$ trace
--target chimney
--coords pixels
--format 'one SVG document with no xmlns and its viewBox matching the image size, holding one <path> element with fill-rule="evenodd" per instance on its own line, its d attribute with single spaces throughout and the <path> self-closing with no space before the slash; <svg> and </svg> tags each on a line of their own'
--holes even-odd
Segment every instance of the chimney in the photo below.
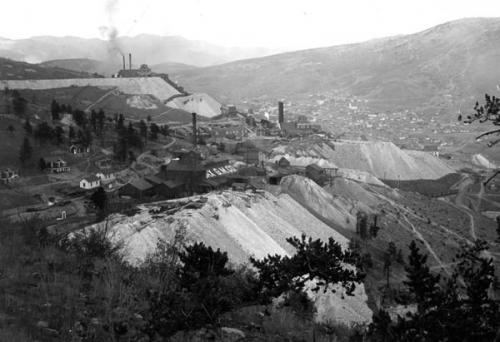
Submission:
<svg viewBox="0 0 500 342">
<path fill-rule="evenodd" d="M 192 125 L 193 133 L 192 131 L 193 137 L 193 145 L 196 146 L 197 144 L 197 128 L 196 124 L 197 118 L 196 119 L 197 114 L 196 113 L 192 113 Z"/>
<path fill-rule="evenodd" d="M 126 64 L 125 57 L 126 56 L 122 55 L 123 61 L 123 70 L 127 69 L 126 68 Z"/>
<path fill-rule="evenodd" d="M 278 121 L 280 124 L 284 122 L 284 105 L 282 101 L 279 101 L 278 104 Z"/>
<path fill-rule="evenodd" d="M 132 70 L 132 56 L 130 52 L 129 55 L 129 70 Z"/>
</svg>

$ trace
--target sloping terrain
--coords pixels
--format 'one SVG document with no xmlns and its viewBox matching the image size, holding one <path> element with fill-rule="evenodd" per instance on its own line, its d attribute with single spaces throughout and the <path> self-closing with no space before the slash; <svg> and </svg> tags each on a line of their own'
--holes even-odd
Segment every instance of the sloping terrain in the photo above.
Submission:
<svg viewBox="0 0 500 342">
<path fill-rule="evenodd" d="M 81 72 L 90 73 L 95 73 L 106 76 L 114 75 L 122 68 L 119 59 L 110 60 L 98 60 L 87 58 L 70 58 L 68 59 L 61 59 L 49 60 L 41 63 L 38 65 L 45 67 L 54 67 Z M 168 62 L 150 65 L 151 70 L 156 73 L 162 73 L 169 74 L 197 68 L 196 66 L 180 63 Z"/>
<path fill-rule="evenodd" d="M 161 211 L 161 203 L 142 206 L 140 213 L 131 217 L 114 215 L 108 224 L 112 241 L 124 243 L 123 250 L 127 259 L 134 263 L 140 262 L 146 255 L 154 250 L 158 238 L 170 240 L 177 229 L 185 227 L 188 239 L 192 241 L 200 241 L 228 252 L 230 261 L 239 264 L 246 264 L 250 255 L 260 259 L 270 254 L 291 255 L 294 251 L 293 247 L 284 240 L 291 236 L 299 236 L 303 233 L 324 240 L 332 237 L 345 248 L 348 242 L 346 238 L 314 216 L 287 194 L 280 194 L 276 196 L 266 192 L 252 194 L 224 191 L 225 192 L 208 194 L 206 203 L 200 208 L 180 210 L 170 215 Z M 367 299 L 362 283 L 356 288 L 355 297 L 343 296 L 341 290 L 334 294 L 328 293 L 313 296 L 319 308 L 318 319 L 324 321 L 335 319 L 348 323 L 371 321 L 371 311 L 366 304 Z"/>
<path fill-rule="evenodd" d="M 210 118 L 217 116 L 221 114 L 221 103 L 220 103 L 212 97 L 207 94 L 201 93 L 181 97 L 177 97 L 168 102 L 167 105 L 171 107 L 181 109 L 190 112 L 195 112 L 200 115 L 205 117 Z"/>
<path fill-rule="evenodd" d="M 45 89 L 61 88 L 75 86 L 80 87 L 91 86 L 110 89 L 115 88 L 124 93 L 132 95 L 143 94 L 147 94 L 152 95 L 162 101 L 168 100 L 171 96 L 179 94 L 179 92 L 160 77 L 146 77 L 142 78 L 92 78 L 70 79 L 49 79 L 15 80 L 0 80 L 0 88 L 7 87 L 11 89 L 36 89 L 40 90 Z"/>
<path fill-rule="evenodd" d="M 45 61 L 39 64 L 40 66 L 47 67 L 56 67 L 81 72 L 91 73 L 91 74 L 95 73 L 106 76 L 109 76 L 118 72 L 122 67 L 121 65 L 116 63 L 103 61 L 87 58 L 72 58 L 70 59 L 58 59 Z"/>
<path fill-rule="evenodd" d="M 340 141 L 330 142 L 314 142 L 306 140 L 298 140 L 285 145 L 275 147 L 272 152 L 273 160 L 278 160 L 282 157 L 286 158 L 294 165 L 306 166 L 311 163 L 317 163 L 321 166 L 328 167 L 334 167 L 364 171 L 369 173 L 378 178 L 387 179 L 432 179 L 439 178 L 454 171 L 441 160 L 426 153 L 415 151 L 403 151 L 391 142 Z"/>
<path fill-rule="evenodd" d="M 61 68 L 61 67 L 48 67 L 13 60 L 0 57 L 0 80 L 39 79 L 77 78 L 90 77 L 90 74 L 86 72 L 76 71 Z"/>
<path fill-rule="evenodd" d="M 500 71 L 496 66 L 500 53 L 500 18 L 475 18 L 459 20 L 443 24 L 415 34 L 398 36 L 359 43 L 293 52 L 260 58 L 233 62 L 217 66 L 180 72 L 176 79 L 187 88 L 195 92 L 207 92 L 226 102 L 236 102 L 251 98 L 269 97 L 270 99 L 285 98 L 292 100 L 300 94 L 315 94 L 334 90 L 368 100 L 367 106 L 373 110 L 397 110 L 401 108 L 428 110 L 444 109 L 458 111 L 461 105 L 466 109 L 477 99 L 495 90 L 500 78 Z"/>
</svg>

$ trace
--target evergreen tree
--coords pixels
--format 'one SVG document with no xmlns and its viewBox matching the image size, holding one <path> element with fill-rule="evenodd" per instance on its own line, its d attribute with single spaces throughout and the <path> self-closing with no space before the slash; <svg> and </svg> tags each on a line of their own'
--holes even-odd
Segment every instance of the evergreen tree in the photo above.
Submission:
<svg viewBox="0 0 500 342">
<path fill-rule="evenodd" d="M 15 90 L 13 93 L 12 105 L 15 114 L 20 116 L 25 114 L 26 113 L 27 105 L 27 100 L 24 98 Z"/>
<path fill-rule="evenodd" d="M 91 196 L 91 200 L 95 207 L 101 211 L 102 211 L 106 210 L 108 198 L 107 200 L 107 195 L 103 187 L 99 187 Z"/>
<path fill-rule="evenodd" d="M 32 156 L 33 149 L 28 138 L 29 137 L 25 137 L 21 146 L 21 148 L 19 152 L 19 158 L 22 164 L 25 165 L 25 164 Z"/>
<path fill-rule="evenodd" d="M 94 109 L 91 110 L 90 119 L 90 123 L 93 130 L 95 133 L 97 130 L 97 114 Z"/>
<path fill-rule="evenodd" d="M 101 133 L 104 129 L 105 114 L 103 110 L 104 109 L 100 109 L 97 114 L 97 122 L 99 129 L 99 130 Z"/>
<path fill-rule="evenodd" d="M 55 99 L 53 99 L 51 105 L 51 110 L 52 120 L 55 121 L 60 119 L 60 117 L 59 115 L 61 111 L 61 109 L 58 103 Z"/>
<path fill-rule="evenodd" d="M 409 288 L 410 292 L 414 294 L 416 302 L 419 307 L 419 309 L 427 307 L 435 302 L 436 298 L 436 294 L 439 288 L 439 284 L 440 276 L 432 274 L 429 267 L 427 265 L 427 255 L 421 254 L 414 239 L 409 245 L 410 253 L 408 260 L 408 264 L 405 268 L 408 280 L 404 281 L 404 284 Z"/>
<path fill-rule="evenodd" d="M 45 161 L 44 158 L 40 158 L 39 161 L 39 167 L 41 171 L 44 171 L 45 170 L 47 166 Z"/>
<path fill-rule="evenodd" d="M 158 138 L 158 134 L 160 131 L 160 129 L 157 124 L 153 123 L 150 126 L 150 136 L 151 140 L 156 141 Z"/>
<path fill-rule="evenodd" d="M 346 289 L 347 295 L 352 295 L 357 283 L 364 278 L 364 274 L 359 270 L 345 267 L 345 263 L 358 265 L 357 255 L 348 250 L 344 251 L 338 243 L 331 238 L 326 242 L 319 240 L 313 240 L 304 235 L 300 238 L 294 237 L 286 239 L 296 249 L 296 253 L 291 257 L 278 255 L 269 255 L 262 260 L 250 259 L 254 267 L 258 269 L 260 277 L 260 287 L 263 292 L 263 300 L 268 300 L 272 297 L 279 296 L 290 291 L 303 291 L 307 281 L 314 279 L 317 283 L 318 287 L 312 290 L 318 291 L 321 285 L 340 284 Z"/>
<path fill-rule="evenodd" d="M 75 110 L 75 111 L 73 114 L 73 118 L 76 124 L 80 127 L 85 127 L 85 126 L 87 123 L 87 119 L 86 115 L 83 111 L 79 110 Z"/>
<path fill-rule="evenodd" d="M 148 130 L 148 128 L 144 120 L 141 120 L 139 124 L 140 133 L 143 138 L 144 138 L 145 144 L 147 144 Z"/>
<path fill-rule="evenodd" d="M 15 128 L 11 125 L 8 126 L 8 131 L 12 134 L 15 130 Z"/>
<path fill-rule="evenodd" d="M 73 126 L 69 126 L 68 137 L 70 141 L 73 141 L 75 139 L 76 135 L 75 131 Z"/>
<path fill-rule="evenodd" d="M 23 127 L 24 127 L 24 131 L 25 129 L 26 134 L 31 135 L 33 130 L 30 122 L 29 119 L 26 119 L 26 120 Z"/>
<path fill-rule="evenodd" d="M 54 130 L 54 138 L 57 145 L 60 145 L 63 141 L 64 130 L 63 129 L 61 126 L 56 126 Z"/>
</svg>

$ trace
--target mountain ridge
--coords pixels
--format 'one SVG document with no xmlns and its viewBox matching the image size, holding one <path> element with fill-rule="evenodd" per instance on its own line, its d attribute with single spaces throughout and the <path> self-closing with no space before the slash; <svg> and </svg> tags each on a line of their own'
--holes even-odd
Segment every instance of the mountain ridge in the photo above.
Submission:
<svg viewBox="0 0 500 342">
<path fill-rule="evenodd" d="M 500 77 L 500 73 L 495 66 L 500 54 L 500 18 L 468 18 L 441 24 L 413 34 L 393 36 L 357 43 L 282 53 L 264 57 L 250 59 L 176 73 L 175 78 L 190 90 L 210 93 L 226 101 L 239 103 L 252 98 L 293 98 L 297 96 L 338 90 L 368 101 L 373 110 L 392 110 L 403 108 L 423 110 L 456 109 L 482 95 L 486 92 L 494 91 Z"/>
</svg>

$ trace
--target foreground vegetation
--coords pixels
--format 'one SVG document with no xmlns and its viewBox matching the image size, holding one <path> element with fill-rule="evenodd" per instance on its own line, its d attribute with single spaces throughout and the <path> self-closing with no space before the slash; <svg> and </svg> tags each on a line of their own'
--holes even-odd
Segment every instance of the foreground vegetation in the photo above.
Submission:
<svg viewBox="0 0 500 342">
<path fill-rule="evenodd" d="M 445 279 L 431 272 L 426 259 L 414 242 L 409 246 L 410 252 L 405 268 L 407 273 L 406 294 L 403 301 L 407 309 L 398 316 L 380 309 L 369 327 L 345 327 L 337 325 L 321 325 L 314 323 L 314 306 L 305 293 L 307 280 L 315 280 L 320 291 L 335 283 L 342 284 L 348 295 L 364 277 L 364 262 L 356 249 L 343 250 L 333 239 L 325 242 L 304 237 L 287 239 L 298 251 L 293 257 L 269 256 L 262 260 L 251 260 L 252 267 L 230 267 L 226 253 L 198 243 L 187 244 L 184 230 L 179 230 L 171 243 L 159 242 L 157 249 L 140 267 L 134 267 L 123 262 L 120 256 L 120 246 L 114 246 L 107 240 L 105 231 L 90 231 L 69 237 L 51 236 L 36 219 L 16 225 L 3 224 L 0 233 L 0 341 L 170 341 L 236 340 L 245 336 L 257 341 L 463 341 L 493 341 L 500 327 L 499 301 L 494 298 L 498 286 L 493 265 L 485 250 L 485 244 L 479 241 L 473 246 L 465 246 L 457 257 L 454 275 Z M 359 266 L 349 269 L 342 267 L 347 263 Z"/>
</svg>

